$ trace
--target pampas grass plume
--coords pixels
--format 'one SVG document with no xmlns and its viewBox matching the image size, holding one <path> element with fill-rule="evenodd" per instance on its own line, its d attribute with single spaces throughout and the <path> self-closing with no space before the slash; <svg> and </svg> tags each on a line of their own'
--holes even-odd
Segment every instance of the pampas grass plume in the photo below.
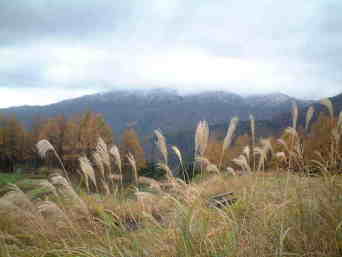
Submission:
<svg viewBox="0 0 342 257">
<path fill-rule="evenodd" d="M 93 151 L 92 157 L 95 163 L 95 164 L 100 172 L 102 178 L 106 177 L 105 176 L 105 172 L 103 162 L 103 160 L 99 152 L 95 151 L 94 153 Z"/>
<path fill-rule="evenodd" d="M 314 110 L 315 111 L 313 106 L 310 106 L 306 114 L 306 120 L 305 127 L 305 131 L 308 131 L 310 123 L 311 119 L 312 120 L 314 114 Z"/>
<path fill-rule="evenodd" d="M 209 137 L 209 128 L 208 123 L 204 120 L 199 122 L 196 130 L 195 137 L 195 159 L 197 155 L 198 156 L 203 156 L 205 152 L 208 143 Z"/>
<path fill-rule="evenodd" d="M 337 122 L 337 127 L 339 130 L 341 134 L 342 132 L 342 110 L 339 114 L 338 123 Z"/>
<path fill-rule="evenodd" d="M 182 166 L 183 166 L 182 162 L 183 164 L 182 156 L 181 152 L 177 146 L 173 146 L 171 147 L 173 151 L 177 157 L 181 165 Z"/>
<path fill-rule="evenodd" d="M 53 152 L 55 156 L 58 160 L 63 170 L 64 174 L 67 179 L 69 183 L 71 183 L 66 170 L 65 168 L 62 160 L 58 154 L 55 149 L 49 141 L 45 139 L 43 139 L 37 142 L 36 147 L 38 151 L 39 156 L 43 159 L 45 159 L 47 154 L 47 152 L 52 151 L 54 151 Z"/>
<path fill-rule="evenodd" d="M 132 173 L 133 177 L 132 178 L 134 182 L 134 184 L 136 184 L 138 180 L 138 173 L 137 168 L 136 161 L 134 157 L 131 153 L 128 153 L 126 156 L 132 168 L 133 174 Z"/>
<path fill-rule="evenodd" d="M 292 119 L 293 117 L 292 123 L 292 127 L 295 129 L 297 129 L 298 117 L 299 113 L 298 106 L 296 102 L 293 102 L 292 105 Z"/>
<path fill-rule="evenodd" d="M 120 172 L 121 175 L 122 171 L 122 164 L 121 157 L 118 147 L 115 145 L 111 147 L 110 152 L 114 158 L 115 163 L 118 168 Z"/>
<path fill-rule="evenodd" d="M 107 146 L 103 139 L 100 137 L 99 136 L 96 148 L 96 152 L 98 152 L 100 157 L 101 157 L 103 163 L 107 166 L 110 171 L 111 167 L 110 162 L 110 157 L 109 155 Z"/>
<path fill-rule="evenodd" d="M 333 118 L 334 114 L 334 110 L 333 105 L 330 99 L 328 98 L 324 98 L 326 99 L 322 99 L 320 102 L 320 104 L 321 104 L 327 108 L 329 112 L 331 118 Z"/>
<path fill-rule="evenodd" d="M 154 130 L 154 133 L 157 139 L 156 144 L 158 148 L 164 159 L 164 162 L 167 166 L 168 160 L 168 152 L 167 147 L 166 140 L 161 131 L 162 130 Z"/>
<path fill-rule="evenodd" d="M 96 177 L 95 172 L 88 158 L 84 156 L 83 156 L 78 158 L 79 161 L 81 170 L 83 173 L 85 180 L 86 186 L 89 193 L 89 178 L 95 186 L 97 189 Z"/>
<path fill-rule="evenodd" d="M 233 136 L 237 127 L 239 120 L 239 118 L 238 117 L 234 117 L 230 122 L 230 124 L 223 142 L 222 151 L 223 152 L 231 145 Z"/>
</svg>

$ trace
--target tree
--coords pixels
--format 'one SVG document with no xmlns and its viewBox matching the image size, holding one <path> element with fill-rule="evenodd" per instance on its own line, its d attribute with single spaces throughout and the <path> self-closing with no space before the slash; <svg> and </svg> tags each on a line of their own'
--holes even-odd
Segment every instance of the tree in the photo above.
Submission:
<svg viewBox="0 0 342 257">
<path fill-rule="evenodd" d="M 81 116 L 78 123 L 79 123 L 78 143 L 80 150 L 84 153 L 88 155 L 95 150 L 97 143 L 98 138 L 101 137 L 105 142 L 108 145 L 113 143 L 113 133 L 111 128 L 105 121 L 102 115 L 91 112 L 88 112 Z"/>
<path fill-rule="evenodd" d="M 12 171 L 14 171 L 15 164 L 18 162 L 21 162 L 25 160 L 25 150 L 27 146 L 25 145 L 26 139 L 25 141 L 26 133 L 24 128 L 14 115 L 9 117 L 5 117 L 1 119 L 1 125 L 0 154 L 1 152 L 0 159 L 3 167 L 8 168 Z"/>
<path fill-rule="evenodd" d="M 145 167 L 146 165 L 145 154 L 142 146 L 141 145 L 139 138 L 136 132 L 133 128 L 129 128 L 124 131 L 123 136 L 123 142 L 121 146 L 122 152 L 125 154 L 122 156 L 126 156 L 130 152 L 135 158 L 137 165 L 138 170 Z"/>
</svg>

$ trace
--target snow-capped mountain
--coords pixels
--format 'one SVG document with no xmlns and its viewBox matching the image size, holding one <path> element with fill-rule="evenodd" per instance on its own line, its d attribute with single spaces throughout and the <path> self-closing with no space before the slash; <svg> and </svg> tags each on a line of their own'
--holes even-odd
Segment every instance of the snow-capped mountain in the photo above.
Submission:
<svg viewBox="0 0 342 257">
<path fill-rule="evenodd" d="M 63 114 L 68 116 L 87 111 L 91 111 L 101 113 L 117 133 L 121 133 L 123 129 L 134 124 L 137 130 L 143 135 L 149 135 L 155 128 L 160 128 L 165 131 L 178 131 L 194 128 L 199 120 L 205 119 L 211 124 L 228 122 L 234 116 L 239 116 L 241 120 L 247 120 L 250 114 L 254 114 L 256 119 L 265 120 L 271 120 L 274 116 L 291 109 L 293 98 L 283 94 L 260 95 L 245 97 L 232 93 L 223 91 L 210 91 L 193 94 L 181 95 L 176 90 L 168 89 L 152 89 L 148 90 L 116 90 L 108 92 L 84 96 L 75 99 L 63 101 L 55 104 L 44 106 L 30 106 L 2 109 L 1 112 L 6 113 L 13 113 L 21 120 L 28 124 L 37 116 L 43 118 Z M 297 100 L 298 105 L 301 107 L 306 106 L 309 102 Z"/>
</svg>

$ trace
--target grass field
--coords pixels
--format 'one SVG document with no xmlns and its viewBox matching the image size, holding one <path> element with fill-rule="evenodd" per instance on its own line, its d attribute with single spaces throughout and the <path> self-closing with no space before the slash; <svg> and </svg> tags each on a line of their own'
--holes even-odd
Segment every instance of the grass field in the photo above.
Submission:
<svg viewBox="0 0 342 257">
<path fill-rule="evenodd" d="M 22 213 L 15 208 L 11 211 L 6 207 L 7 215 L 3 215 L 5 209 L 0 207 L 1 256 L 21 257 L 44 256 L 54 257 L 107 256 L 163 256 L 167 257 L 216 256 L 340 256 L 342 244 L 342 177 L 336 176 L 315 178 L 295 176 L 289 173 L 281 174 L 265 174 L 238 177 L 218 175 L 211 175 L 201 179 L 189 186 L 176 181 L 165 190 L 145 192 L 126 191 L 121 195 L 103 197 L 81 193 L 80 199 L 65 199 L 59 203 L 60 208 L 46 202 L 32 202 L 24 197 L 16 197 L 17 206 L 21 206 Z M 238 200 L 233 206 L 222 208 L 209 208 L 207 201 L 212 195 L 233 190 Z M 81 208 L 78 201 L 82 201 L 85 209 Z M 4 201 L 0 205 L 4 207 Z"/>
<path fill-rule="evenodd" d="M 169 148 L 165 138 L 159 130 L 155 131 L 157 140 L 156 144 L 162 158 L 157 166 L 166 173 L 159 181 L 139 175 L 135 156 L 129 152 L 124 156 L 117 146 L 109 146 L 99 137 L 96 148 L 89 156 L 79 156 L 79 181 L 71 180 L 61 158 L 51 143 L 44 139 L 37 142 L 37 149 L 41 158 L 47 158 L 47 152 L 52 152 L 62 170 L 37 169 L 36 175 L 19 181 L 20 175 L 1 175 L 0 183 L 17 183 L 3 186 L 0 192 L 0 257 L 151 257 L 275 257 L 299 256 L 304 257 L 335 257 L 342 255 L 342 113 L 335 119 L 331 101 L 325 100 L 321 102 L 329 109 L 330 116 L 325 118 L 316 126 L 312 135 L 308 134 L 309 123 L 313 114 L 313 108 L 308 109 L 305 131 L 297 130 L 298 108 L 294 103 L 292 127 L 288 127 L 280 138 L 256 139 L 254 119 L 251 115 L 251 139 L 239 156 L 230 160 L 229 166 L 223 165 L 223 158 L 231 146 L 238 121 L 237 117 L 231 120 L 227 134 L 215 155 L 216 162 L 211 162 L 206 155 L 209 137 L 209 127 L 207 122 L 201 121 L 196 129 L 194 156 L 191 170 L 196 176 L 187 183 L 176 177 L 168 164 Z M 213 196 L 231 191 L 235 199 L 222 206 L 212 201 Z M 185 179 L 188 172 L 184 165 L 181 151 L 175 146 L 171 146 L 172 151 L 177 157 Z"/>
</svg>

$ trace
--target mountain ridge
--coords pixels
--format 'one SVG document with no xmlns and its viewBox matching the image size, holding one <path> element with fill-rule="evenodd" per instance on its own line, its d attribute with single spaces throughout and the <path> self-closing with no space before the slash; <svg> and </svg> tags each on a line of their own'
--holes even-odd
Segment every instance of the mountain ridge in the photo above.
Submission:
<svg viewBox="0 0 342 257">
<path fill-rule="evenodd" d="M 254 114 L 255 118 L 259 120 L 271 120 L 274 115 L 279 114 L 289 109 L 293 101 L 297 101 L 300 106 L 305 106 L 312 102 L 299 100 L 283 94 L 276 94 L 244 97 L 231 92 L 216 90 L 180 95 L 177 90 L 162 88 L 158 89 L 122 90 L 111 91 L 79 97 L 44 106 L 23 106 L 0 109 L 1 113 L 12 115 L 13 114 L 21 121 L 29 127 L 36 117 L 47 118 L 58 115 L 75 115 L 87 111 L 91 111 L 101 113 L 116 133 L 120 133 L 132 124 L 136 124 L 135 127 L 140 135 L 145 136 L 151 133 L 154 129 L 159 128 L 166 132 L 175 132 L 186 128 L 193 129 L 199 120 L 205 119 L 211 124 L 222 123 L 230 119 L 234 116 L 239 116 L 241 120 L 247 120 L 250 114 Z M 283 101 L 271 101 L 277 97 Z"/>
</svg>

